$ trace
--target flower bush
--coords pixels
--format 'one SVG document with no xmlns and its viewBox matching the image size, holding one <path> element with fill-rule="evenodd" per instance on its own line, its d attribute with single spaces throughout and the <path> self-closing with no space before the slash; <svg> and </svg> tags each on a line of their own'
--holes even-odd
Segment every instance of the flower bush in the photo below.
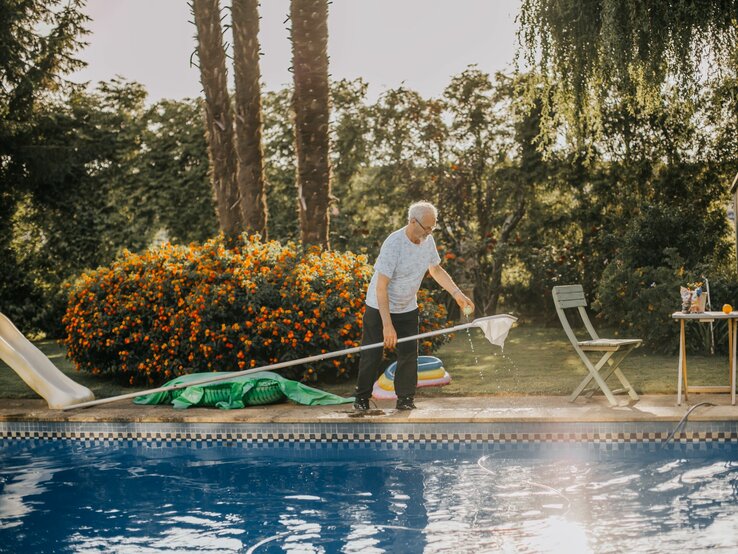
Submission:
<svg viewBox="0 0 738 554">
<path fill-rule="evenodd" d="M 229 248 L 221 237 L 201 245 L 179 246 L 167 244 L 140 254 L 126 253 L 112 265 L 82 275 L 71 288 L 67 310 L 63 320 L 69 358 L 83 371 L 117 376 L 123 383 L 156 385 L 182 374 L 212 371 L 237 371 L 354 347 L 360 344 L 364 296 L 372 270 L 365 257 L 313 248 L 303 252 L 294 243 L 263 242 L 257 237 L 242 238 Z M 358 355 L 349 355 L 280 370 L 286 377 L 314 382 L 321 378 L 344 378 L 355 372 Z M 446 325 L 446 311 L 421 290 L 419 297 L 423 333 Z M 421 341 L 420 352 L 429 354 L 449 338 L 445 334 Z"/>
</svg>

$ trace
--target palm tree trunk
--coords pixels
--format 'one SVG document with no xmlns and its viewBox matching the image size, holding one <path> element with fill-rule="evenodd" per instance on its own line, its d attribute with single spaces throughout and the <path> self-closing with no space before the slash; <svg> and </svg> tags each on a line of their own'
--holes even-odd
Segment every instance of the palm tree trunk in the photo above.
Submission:
<svg viewBox="0 0 738 554">
<path fill-rule="evenodd" d="M 267 235 L 267 207 L 263 160 L 259 54 L 258 32 L 259 28 L 258 0 L 232 0 L 232 18 L 233 24 L 236 113 L 235 117 L 236 149 L 238 162 L 237 183 L 241 200 L 240 204 L 244 230 L 251 233 L 259 233 L 265 239 Z"/>
<path fill-rule="evenodd" d="M 227 85 L 226 63 L 220 21 L 219 0 L 193 0 L 192 6 L 197 32 L 197 52 L 199 60 L 200 75 L 205 97 L 204 105 L 206 136 L 211 168 L 211 181 L 216 202 L 217 213 L 220 229 L 227 235 L 232 236 L 241 231 L 241 219 L 238 190 L 236 186 L 236 160 L 233 135 L 233 124 Z"/>
<path fill-rule="evenodd" d="M 327 42 L 328 34 L 327 19 L 328 13 L 327 0 L 291 0 L 293 70 L 294 74 L 294 91 L 293 102 L 296 118 L 295 124 L 298 198 L 301 232 L 302 245 L 319 244 L 328 248 L 330 183 L 329 150 L 329 96 Z"/>
</svg>

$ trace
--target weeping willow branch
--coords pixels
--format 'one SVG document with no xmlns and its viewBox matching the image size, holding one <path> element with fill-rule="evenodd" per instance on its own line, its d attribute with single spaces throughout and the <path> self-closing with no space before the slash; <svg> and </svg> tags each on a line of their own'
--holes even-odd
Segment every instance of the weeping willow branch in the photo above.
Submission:
<svg viewBox="0 0 738 554">
<path fill-rule="evenodd" d="M 518 59 L 542 75 L 550 105 L 544 107 L 544 116 L 566 122 L 576 135 L 589 131 L 597 131 L 601 109 L 612 97 L 627 98 L 641 109 L 648 110 L 656 105 L 665 86 L 675 87 L 678 94 L 690 98 L 698 92 L 701 79 L 726 67 L 736 47 L 738 35 L 738 0 L 666 0 L 655 2 L 645 2 L 641 0 L 522 0 L 518 33 L 519 50 Z"/>
</svg>

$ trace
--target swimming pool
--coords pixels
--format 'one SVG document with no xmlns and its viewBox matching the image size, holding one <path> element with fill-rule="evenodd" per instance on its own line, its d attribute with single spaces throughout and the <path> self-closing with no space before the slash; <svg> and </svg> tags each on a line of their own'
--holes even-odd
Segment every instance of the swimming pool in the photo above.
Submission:
<svg viewBox="0 0 738 554">
<path fill-rule="evenodd" d="M 296 442 L 182 441 L 1 439 L 0 444 L 0 549 L 15 552 L 183 552 L 190 551 L 233 552 L 612 552 L 701 551 L 711 548 L 738 548 L 738 444 L 718 442 L 660 443 L 498 443 Z"/>
</svg>

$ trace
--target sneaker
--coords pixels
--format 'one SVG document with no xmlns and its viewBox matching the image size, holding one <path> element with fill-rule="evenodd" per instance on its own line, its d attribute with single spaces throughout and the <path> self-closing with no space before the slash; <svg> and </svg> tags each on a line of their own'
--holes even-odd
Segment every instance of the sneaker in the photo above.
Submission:
<svg viewBox="0 0 738 554">
<path fill-rule="evenodd" d="M 362 398 L 356 397 L 353 406 L 354 411 L 360 412 L 359 411 L 363 412 L 369 410 L 369 398 Z"/>
<path fill-rule="evenodd" d="M 398 397 L 396 408 L 397 410 L 401 410 L 403 411 L 416 409 L 416 406 L 414 404 L 414 398 L 411 396 L 407 396 L 405 397 Z"/>
</svg>

